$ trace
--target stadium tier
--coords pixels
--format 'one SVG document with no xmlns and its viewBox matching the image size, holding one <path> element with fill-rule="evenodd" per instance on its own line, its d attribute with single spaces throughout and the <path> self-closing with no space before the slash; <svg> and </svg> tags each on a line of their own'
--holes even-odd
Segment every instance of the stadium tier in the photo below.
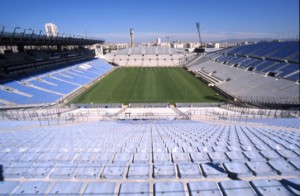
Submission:
<svg viewBox="0 0 300 196">
<path fill-rule="evenodd" d="M 299 58 L 299 42 L 272 42 L 268 43 L 261 43 L 223 50 L 218 52 L 206 54 L 195 58 L 186 65 L 190 71 L 207 82 L 212 86 L 214 86 L 229 95 L 242 101 L 250 103 L 277 104 L 299 104 L 299 81 L 300 77 Z"/>
<path fill-rule="evenodd" d="M 299 63 L 299 42 L 297 41 L 291 41 L 289 42 L 264 42 L 252 45 L 249 45 L 243 46 L 225 51 L 229 54 L 233 54 L 246 55 L 254 57 L 262 57 L 271 59 L 282 60 L 286 60 Z"/>
<path fill-rule="evenodd" d="M 158 195 L 162 194 L 175 195 L 213 194 L 224 195 L 235 195 L 239 194 L 256 195 L 299 195 L 300 157 L 300 131 L 293 129 L 278 129 L 277 124 L 270 127 L 261 127 L 253 125 L 219 124 L 191 121 L 112 121 L 92 122 L 59 126 L 36 127 L 37 121 L 23 122 L 1 121 L 0 144 L 0 164 L 2 181 L 0 181 L 0 195 L 19 194 L 31 195 L 36 194 L 89 195 Z"/>
<path fill-rule="evenodd" d="M 82 87 L 99 78 L 109 72 L 112 68 L 112 66 L 104 61 L 99 59 L 93 60 L 67 66 L 66 68 L 58 69 L 40 74 L 30 76 L 19 80 L 15 80 L 7 82 L 2 82 L 0 85 L 0 102 L 7 105 L 20 104 L 42 104 L 53 103 L 58 101 L 71 93 L 76 90 Z"/>
<path fill-rule="evenodd" d="M 291 42 L 278 42 L 260 43 L 252 45 L 243 46 L 233 49 L 229 49 L 222 51 L 223 55 L 214 59 L 218 62 L 220 62 L 230 66 L 230 65 L 234 65 L 238 67 L 254 70 L 265 73 L 273 72 L 275 76 L 288 79 L 292 78 L 295 81 L 299 80 L 299 42 L 295 41 Z"/>
<path fill-rule="evenodd" d="M 105 55 L 108 61 L 114 64 L 121 66 L 130 66 L 149 67 L 153 67 L 160 66 L 167 67 L 180 66 L 180 59 L 185 59 L 194 56 L 194 54 L 188 52 L 182 49 L 167 48 L 159 47 L 143 47 L 139 47 L 129 48 L 112 52 Z"/>
</svg>

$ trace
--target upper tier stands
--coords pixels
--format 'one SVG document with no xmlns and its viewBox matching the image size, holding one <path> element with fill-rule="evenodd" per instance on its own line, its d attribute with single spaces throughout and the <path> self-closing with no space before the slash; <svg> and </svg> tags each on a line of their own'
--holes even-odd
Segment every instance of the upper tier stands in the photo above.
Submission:
<svg viewBox="0 0 300 196">
<path fill-rule="evenodd" d="M 1 175 L 5 180 L 0 182 L 0 195 L 55 195 L 178 195 L 268 195 L 299 195 L 300 173 L 300 139 L 300 133 L 298 129 L 277 129 L 280 127 L 266 127 L 217 124 L 189 121 L 107 121 L 58 126 L 32 127 L 34 122 L 24 122 L 0 121 L 1 130 L 0 135 L 0 161 Z"/>
<path fill-rule="evenodd" d="M 89 61 L 69 66 L 65 68 L 55 70 L 16 80 L 5 82 L 0 83 L 0 102 L 7 105 L 12 104 L 31 104 L 52 103 L 57 101 L 70 93 L 95 79 L 100 77 L 105 74 L 112 69 L 111 65 L 99 59 Z"/>
<path fill-rule="evenodd" d="M 227 54 L 228 55 L 224 54 L 225 55 L 220 56 L 217 58 L 215 58 L 215 61 L 229 66 L 233 66 L 248 70 L 265 73 L 267 74 L 271 72 L 271 73 L 275 73 L 273 74 L 278 77 L 296 81 L 300 80 L 299 75 L 299 64 L 294 63 L 280 62 L 272 60 L 264 59 L 266 60 L 249 57 L 238 57 Z"/>
<path fill-rule="evenodd" d="M 39 70 L 49 69 L 53 69 L 53 67 L 60 67 L 66 64 L 73 64 L 93 59 L 95 55 L 94 51 L 88 49 L 82 48 L 72 49 L 74 50 L 63 51 L 51 50 L 47 51 L 39 50 L 28 50 L 25 52 L 13 53 L 10 51 L 11 53 L 0 54 L 0 78 L 11 78 L 11 77 L 26 73 L 30 74 Z"/>
<path fill-rule="evenodd" d="M 295 46 L 299 46 L 299 42 L 285 42 L 281 43 L 275 42 L 270 43 L 262 43 L 223 50 L 218 52 L 207 54 L 194 59 L 187 64 L 188 69 L 211 84 L 222 90 L 224 92 L 240 100 L 248 102 L 284 104 L 299 104 L 299 82 L 300 78 L 299 57 L 299 49 Z M 279 55 L 281 51 L 283 54 Z"/>
<path fill-rule="evenodd" d="M 299 64 L 299 42 L 297 41 L 290 41 L 288 42 L 264 42 L 252 45 L 247 45 L 236 48 L 229 49 L 223 52 L 225 52 L 229 54 L 236 54 L 249 56 L 256 57 L 261 57 L 280 60 L 287 60 L 293 62 L 295 62 Z"/>
<path fill-rule="evenodd" d="M 262 72 L 267 74 L 271 72 L 278 77 L 296 81 L 300 80 L 300 76 L 299 71 L 300 70 L 299 63 L 299 42 L 294 41 L 292 42 L 274 42 L 260 43 L 252 45 L 248 45 L 230 49 L 224 50 L 218 54 L 222 55 L 213 59 L 216 61 L 230 66 L 233 65 L 240 68 Z"/>
</svg>

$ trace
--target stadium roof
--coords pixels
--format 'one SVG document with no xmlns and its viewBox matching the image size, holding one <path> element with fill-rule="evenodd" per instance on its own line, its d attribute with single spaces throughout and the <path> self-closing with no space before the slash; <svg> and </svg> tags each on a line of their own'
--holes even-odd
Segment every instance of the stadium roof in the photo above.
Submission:
<svg viewBox="0 0 300 196">
<path fill-rule="evenodd" d="M 74 35 L 72 37 L 71 35 L 67 36 L 62 35 L 52 36 L 48 36 L 44 34 L 35 34 L 33 30 L 31 33 L 26 33 L 26 28 L 23 33 L 9 32 L 4 31 L 4 28 L 0 33 L 0 45 L 9 45 L 7 46 L 13 45 L 17 45 L 21 44 L 26 45 L 57 45 L 55 44 L 64 45 L 91 45 L 100 43 L 104 43 L 103 39 L 96 38 L 92 38 Z M 16 27 L 15 30 L 18 28 L 20 27 Z"/>
</svg>

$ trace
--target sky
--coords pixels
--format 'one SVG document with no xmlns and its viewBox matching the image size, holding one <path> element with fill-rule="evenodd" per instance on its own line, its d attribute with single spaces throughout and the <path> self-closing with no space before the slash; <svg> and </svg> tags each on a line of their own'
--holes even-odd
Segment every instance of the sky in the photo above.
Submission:
<svg viewBox="0 0 300 196">
<path fill-rule="evenodd" d="M 201 29 L 201 37 L 204 42 L 210 42 L 231 39 L 263 38 L 280 39 L 295 38 L 299 37 L 299 0 L 46 0 L 0 0 L 0 27 L 5 26 L 5 30 L 13 31 L 14 27 L 21 27 L 20 32 L 24 29 L 33 29 L 37 32 L 44 29 L 45 23 L 50 22 L 56 24 L 60 33 L 81 35 L 85 36 L 102 38 L 107 42 L 117 43 L 122 42 L 129 42 L 129 29 L 134 28 L 136 42 L 153 42 L 159 37 L 166 42 L 169 36 L 169 41 L 197 41 L 197 31 L 195 25 L 196 22 L 200 22 Z"/>
</svg>

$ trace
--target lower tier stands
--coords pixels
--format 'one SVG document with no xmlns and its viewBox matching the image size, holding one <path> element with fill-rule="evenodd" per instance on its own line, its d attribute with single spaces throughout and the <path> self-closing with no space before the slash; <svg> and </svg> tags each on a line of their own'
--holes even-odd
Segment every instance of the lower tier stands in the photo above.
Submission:
<svg viewBox="0 0 300 196">
<path fill-rule="evenodd" d="M 67 68 L 60 69 L 41 74 L 36 75 L 18 80 L 6 82 L 0 84 L 0 103 L 7 104 L 30 104 L 51 103 L 55 102 L 67 95 L 73 91 L 94 80 L 95 79 L 100 77 L 110 71 L 113 67 L 109 64 L 99 59 L 93 60 L 82 63 L 68 66 Z"/>
<path fill-rule="evenodd" d="M 58 194 L 63 195 L 203 195 L 299 195 L 300 175 L 300 134 L 299 130 L 291 130 L 253 127 L 249 126 L 212 124 L 190 121 L 124 121 L 120 122 L 108 121 L 70 125 L 38 127 L 30 128 L 30 124 L 23 122 L 27 125 L 15 132 L 12 121 L 1 121 L 0 125 L 3 131 L 0 132 L 0 166 L 1 170 L 0 195 L 33 195 L 37 194 L 46 195 Z M 20 127 L 22 122 L 17 123 Z"/>
</svg>

